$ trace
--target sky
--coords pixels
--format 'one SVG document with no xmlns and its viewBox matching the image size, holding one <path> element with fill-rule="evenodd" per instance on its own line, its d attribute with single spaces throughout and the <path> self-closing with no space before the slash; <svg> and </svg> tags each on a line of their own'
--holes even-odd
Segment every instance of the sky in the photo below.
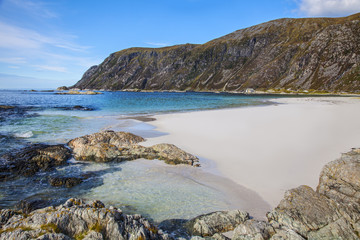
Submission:
<svg viewBox="0 0 360 240">
<path fill-rule="evenodd" d="M 209 0 L 106 0 L 102 1 L 86 0 L 0 0 L 0 89 L 39 89 L 54 88 L 65 85 L 70 86 L 80 80 L 84 72 L 90 67 L 101 63 L 109 54 L 130 47 L 162 47 L 172 45 L 188 43 L 196 43 L 201 44 L 240 29 L 264 22 L 280 18 L 319 17 L 338 17 L 360 12 L 360 0 Z"/>
</svg>

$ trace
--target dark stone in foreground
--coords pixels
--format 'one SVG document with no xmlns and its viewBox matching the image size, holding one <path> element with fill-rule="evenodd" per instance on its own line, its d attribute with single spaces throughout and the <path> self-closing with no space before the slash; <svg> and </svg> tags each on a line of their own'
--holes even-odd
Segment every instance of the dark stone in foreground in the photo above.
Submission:
<svg viewBox="0 0 360 240">
<path fill-rule="evenodd" d="M 44 171 L 49 170 L 57 166 L 65 164 L 67 160 L 71 157 L 71 152 L 63 145 L 55 145 L 35 144 L 29 147 L 26 147 L 14 153 L 5 154 L 0 157 L 0 181 L 8 178 L 15 177 L 20 175 L 25 176 L 30 176 L 40 171 Z"/>
</svg>

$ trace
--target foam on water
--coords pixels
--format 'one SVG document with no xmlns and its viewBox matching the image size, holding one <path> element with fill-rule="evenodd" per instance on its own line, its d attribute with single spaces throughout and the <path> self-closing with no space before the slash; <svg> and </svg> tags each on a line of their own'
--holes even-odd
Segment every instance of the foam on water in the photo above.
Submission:
<svg viewBox="0 0 360 240">
<path fill-rule="evenodd" d="M 26 131 L 28 132 L 15 133 L 14 135 L 15 137 L 24 138 L 30 138 L 34 136 L 33 132 L 31 131 Z"/>
</svg>

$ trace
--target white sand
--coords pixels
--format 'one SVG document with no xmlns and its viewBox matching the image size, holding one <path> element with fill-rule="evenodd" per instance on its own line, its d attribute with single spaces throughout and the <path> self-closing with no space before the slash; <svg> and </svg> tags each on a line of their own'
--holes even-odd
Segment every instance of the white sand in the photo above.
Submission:
<svg viewBox="0 0 360 240">
<path fill-rule="evenodd" d="M 238 184 L 246 187 L 256 192 L 274 208 L 282 198 L 285 190 L 302 185 L 308 185 L 316 189 L 321 168 L 328 162 L 334 160 L 340 156 L 341 152 L 347 152 L 353 147 L 360 147 L 360 99 L 352 98 L 287 98 L 273 100 L 282 104 L 267 106 L 183 113 L 160 115 L 156 116 L 157 120 L 151 123 L 160 131 L 169 133 L 168 135 L 149 139 L 146 145 L 164 142 L 172 143 L 203 159 L 208 159 L 216 163 L 216 167 L 222 175 Z M 207 162 L 203 160 L 204 169 L 209 168 Z"/>
</svg>

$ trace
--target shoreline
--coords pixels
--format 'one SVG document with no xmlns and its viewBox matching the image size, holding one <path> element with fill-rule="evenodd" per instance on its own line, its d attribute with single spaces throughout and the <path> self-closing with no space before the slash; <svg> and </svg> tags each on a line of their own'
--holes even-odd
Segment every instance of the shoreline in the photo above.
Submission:
<svg viewBox="0 0 360 240">
<path fill-rule="evenodd" d="M 310 97 L 306 98 L 289 98 L 273 99 L 274 105 L 239 108 L 221 109 L 191 112 L 155 115 L 156 120 L 149 123 L 154 126 L 156 130 L 167 134 L 159 137 L 147 139 L 144 145 L 150 145 L 162 142 L 172 142 L 183 149 L 204 159 L 209 159 L 215 163 L 222 176 L 257 193 L 273 208 L 277 205 L 284 195 L 285 190 L 305 184 L 314 188 L 318 183 L 319 174 L 325 164 L 340 157 L 340 152 L 347 152 L 352 148 L 360 145 L 360 130 L 356 130 L 357 124 L 360 120 L 360 114 L 356 111 L 360 106 L 360 101 L 355 98 L 340 98 L 336 97 L 316 98 Z"/>
</svg>

